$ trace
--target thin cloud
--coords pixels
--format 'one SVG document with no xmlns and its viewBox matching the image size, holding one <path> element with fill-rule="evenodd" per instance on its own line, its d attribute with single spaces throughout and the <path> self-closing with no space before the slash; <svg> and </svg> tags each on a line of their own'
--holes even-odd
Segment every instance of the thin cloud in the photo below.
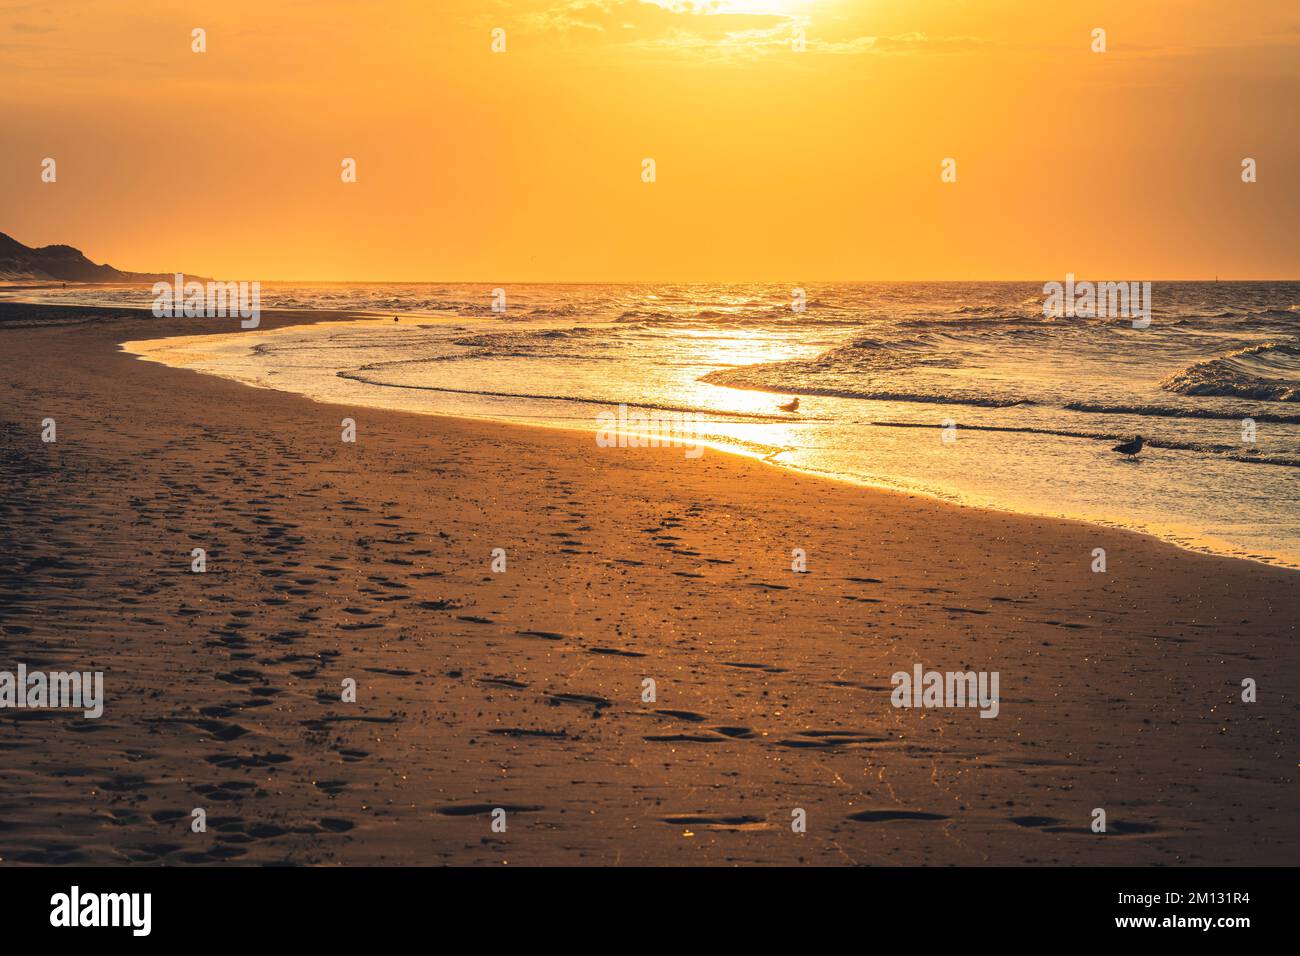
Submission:
<svg viewBox="0 0 1300 956">
<path fill-rule="evenodd" d="M 719 0 L 671 0 L 565 0 L 537 5 L 520 16 L 520 24 L 529 32 L 557 35 L 567 41 L 590 46 L 611 46 L 662 55 L 695 56 L 726 60 L 752 60 L 773 53 L 790 51 L 797 35 L 808 53 L 836 55 L 880 55 L 961 54 L 988 44 L 972 36 L 933 36 L 916 32 L 888 36 L 836 34 L 833 24 L 827 34 L 813 17 L 799 14 L 738 12 Z"/>
</svg>

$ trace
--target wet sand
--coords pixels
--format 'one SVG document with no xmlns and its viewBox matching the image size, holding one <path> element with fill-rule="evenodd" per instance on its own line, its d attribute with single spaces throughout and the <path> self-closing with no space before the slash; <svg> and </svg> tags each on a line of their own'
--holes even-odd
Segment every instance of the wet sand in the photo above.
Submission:
<svg viewBox="0 0 1300 956">
<path fill-rule="evenodd" d="M 5 863 L 590 864 L 1284 864 L 1297 860 L 1296 729 L 1298 572 L 1190 553 L 1127 531 L 971 509 L 820 480 L 711 451 L 692 461 L 679 450 L 599 448 L 584 434 L 336 406 L 141 361 L 116 349 L 121 341 L 233 330 L 230 320 L 159 320 L 123 312 L 0 305 L 0 481 L 0 668 L 104 670 L 107 702 L 98 721 L 65 711 L 0 710 L 0 857 Z M 892 708 L 891 673 L 926 669 L 998 671 L 1001 710 Z M 263 316 L 264 327 L 307 321 L 300 313 Z M 340 442 L 341 418 L 357 420 L 356 444 Z M 207 833 L 190 832 L 191 809 L 207 810 Z M 1258 681 L 1258 703 L 1241 702 L 1242 679 Z M 207 549 L 207 573 L 190 572 L 194 547 Z M 44 418 L 57 419 L 57 443 L 40 442 Z M 1107 574 L 1090 571 L 1096 547 L 1107 549 Z M 490 810 L 506 809 L 506 833 L 492 832 Z M 807 551 L 807 573 L 791 571 L 793 548 Z M 806 810 L 807 833 L 791 832 L 793 810 Z M 1089 830 L 1097 807 L 1108 815 L 1105 835 Z M 491 571 L 493 548 L 506 549 L 505 573 Z M 356 680 L 357 702 L 340 700 L 344 679 Z"/>
</svg>

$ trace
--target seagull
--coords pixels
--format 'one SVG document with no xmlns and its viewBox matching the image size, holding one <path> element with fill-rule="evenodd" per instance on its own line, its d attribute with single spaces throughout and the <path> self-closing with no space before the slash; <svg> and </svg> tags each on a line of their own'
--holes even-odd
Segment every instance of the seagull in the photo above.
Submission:
<svg viewBox="0 0 1300 956">
<path fill-rule="evenodd" d="M 797 397 L 788 403 L 778 406 L 780 410 L 788 412 L 797 412 L 799 405 L 799 399 Z"/>
<path fill-rule="evenodd" d="M 1142 449 L 1144 441 L 1141 435 L 1137 435 L 1132 441 L 1123 443 L 1113 447 L 1113 451 L 1126 455 L 1132 458 L 1136 458 L 1138 452 Z"/>
</svg>

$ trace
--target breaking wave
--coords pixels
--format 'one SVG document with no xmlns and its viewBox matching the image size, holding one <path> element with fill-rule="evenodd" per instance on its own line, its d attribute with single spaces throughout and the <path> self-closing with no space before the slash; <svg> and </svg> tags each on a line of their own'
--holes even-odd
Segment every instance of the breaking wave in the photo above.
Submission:
<svg viewBox="0 0 1300 956">
<path fill-rule="evenodd" d="M 1179 394 L 1193 396 L 1223 396 L 1281 402 L 1300 402 L 1300 347 L 1292 343 L 1271 342 L 1242 348 L 1218 357 L 1198 362 L 1160 382 L 1162 388 Z"/>
</svg>

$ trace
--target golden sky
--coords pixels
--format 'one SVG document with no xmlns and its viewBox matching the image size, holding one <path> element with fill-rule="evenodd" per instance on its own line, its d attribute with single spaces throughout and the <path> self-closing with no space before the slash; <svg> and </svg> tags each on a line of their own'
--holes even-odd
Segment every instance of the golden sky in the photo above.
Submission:
<svg viewBox="0 0 1300 956">
<path fill-rule="evenodd" d="M 1030 279 L 1291 278 L 1300 276 L 1300 6 L 1293 0 L 1090 0 L 1070 3 L 1047 0 L 350 0 L 0 1 L 0 230 L 30 245 L 66 242 L 124 270 L 180 270 L 228 279 L 555 281 L 669 280 Z M 1258 183 L 1241 182 L 1242 158 L 1258 161 Z M 40 182 L 43 158 L 57 159 L 57 183 Z M 342 183 L 339 163 L 355 157 L 358 182 Z M 956 159 L 957 182 L 940 182 L 941 161 Z M 206 29 L 207 53 L 191 52 L 193 28 Z M 657 182 L 642 183 L 642 159 L 655 159 Z M 492 29 L 505 29 L 506 53 L 492 52 Z M 1092 52 L 1094 28 L 1106 30 L 1107 52 Z"/>
</svg>

